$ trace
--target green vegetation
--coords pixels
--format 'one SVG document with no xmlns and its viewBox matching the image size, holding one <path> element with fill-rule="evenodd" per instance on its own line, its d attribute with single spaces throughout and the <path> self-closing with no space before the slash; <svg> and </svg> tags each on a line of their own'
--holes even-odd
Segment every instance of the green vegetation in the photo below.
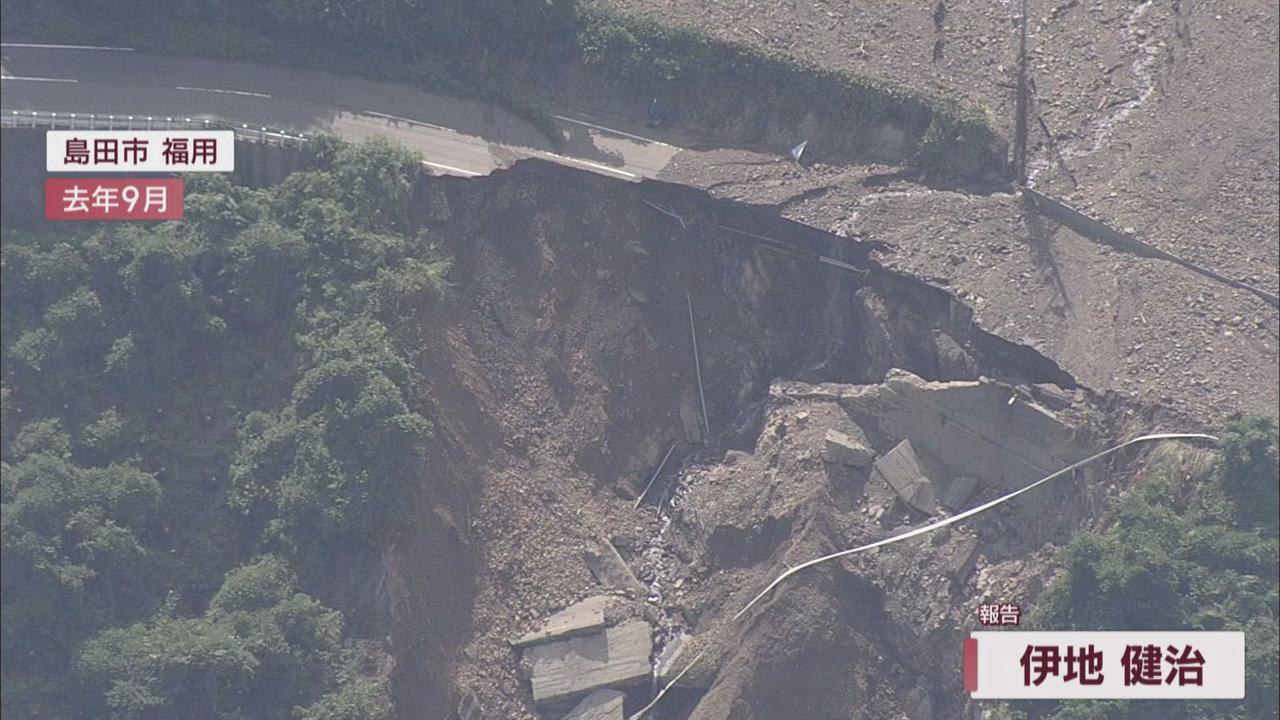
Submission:
<svg viewBox="0 0 1280 720">
<path fill-rule="evenodd" d="M 1078 534 L 1062 554 L 1064 571 L 1040 597 L 1030 622 L 1036 628 L 1067 630 L 1232 630 L 1246 633 L 1246 700 L 1242 703 L 1070 702 L 1056 708 L 1031 707 L 1027 714 L 1052 720 L 1194 720 L 1279 717 L 1280 709 L 1276 672 L 1280 649 L 1277 624 L 1280 611 L 1277 524 L 1280 513 L 1280 469 L 1276 419 L 1255 417 L 1232 422 L 1222 434 L 1222 459 L 1211 472 L 1188 472 L 1167 455 L 1147 480 L 1121 502 L 1105 532 Z"/>
<path fill-rule="evenodd" d="M 1000 171 L 1005 153 L 984 111 L 845 72 L 820 67 L 788 55 L 719 40 L 698 29 L 616 12 L 603 3 L 586 0 L 453 0 L 425 3 L 402 0 L 274 0 L 265 4 L 241 0 L 201 0 L 178 4 L 136 0 L 124 3 L 2 0 L 8 31 L 48 40 L 120 44 L 166 52 L 297 65 L 410 83 L 452 94 L 475 96 L 502 104 L 533 122 L 554 142 L 561 141 L 542 99 L 530 96 L 527 89 L 537 84 L 539 66 L 578 63 L 603 75 L 609 82 L 646 97 L 651 95 L 704 120 L 714 120 L 718 112 L 742 113 L 742 107 L 717 109 L 709 98 L 754 97 L 753 111 L 763 108 L 790 123 L 811 112 L 838 120 L 852 137 L 868 137 L 881 122 L 891 122 L 919 140 L 909 161 L 921 167 L 958 175 Z"/>
<path fill-rule="evenodd" d="M 414 348 L 421 347 L 419 313 L 443 288 L 447 261 L 407 225 L 410 192 L 420 169 L 418 158 L 384 143 L 350 146 L 322 139 L 312 144 L 313 167 L 266 191 L 233 186 L 223 177 L 191 177 L 183 222 L 4 229 L 1 282 L 3 323 L 2 526 L 2 687 L 4 717 L 162 718 L 179 717 L 366 720 L 387 714 L 386 688 L 361 668 L 363 653 L 342 631 L 341 597 L 326 597 L 335 560 L 380 544 L 395 528 L 412 486 L 426 475 L 422 453 L 432 428 L 417 410 Z"/>
</svg>

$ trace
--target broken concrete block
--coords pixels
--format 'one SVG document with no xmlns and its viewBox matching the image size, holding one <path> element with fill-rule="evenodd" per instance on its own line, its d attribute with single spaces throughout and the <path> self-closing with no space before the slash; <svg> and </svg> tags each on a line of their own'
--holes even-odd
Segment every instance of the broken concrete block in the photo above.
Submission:
<svg viewBox="0 0 1280 720">
<path fill-rule="evenodd" d="M 745 452 L 731 449 L 726 452 L 722 462 L 725 465 L 737 465 L 745 463 L 746 461 L 750 459 L 751 455 Z"/>
<path fill-rule="evenodd" d="M 879 431 L 888 437 L 911 438 L 916 450 L 944 460 L 951 474 L 976 476 L 1000 489 L 1012 489 L 1026 485 L 1089 454 L 1088 449 L 1080 445 L 1073 429 L 1048 409 L 1026 397 L 1019 388 L 980 377 L 979 381 L 929 382 L 907 372 L 895 369 L 886 374 L 875 411 Z M 1019 500 L 1024 504 L 1035 500 Z"/>
<path fill-rule="evenodd" d="M 946 548 L 943 563 L 947 573 L 958 581 L 964 580 L 974 568 L 977 555 L 978 539 L 974 535 L 961 535 L 959 539 L 952 543 Z"/>
<path fill-rule="evenodd" d="M 636 578 L 611 542 L 606 539 L 602 539 L 600 548 L 587 550 L 583 555 L 589 570 L 598 582 L 607 587 L 629 592 L 639 593 L 638 597 L 644 597 L 646 591 Z"/>
<path fill-rule="evenodd" d="M 1036 399 L 1054 410 L 1064 410 L 1073 406 L 1077 402 L 1077 397 L 1074 391 L 1064 390 L 1055 384 L 1045 383 L 1039 383 L 1031 386 L 1031 392 Z"/>
<path fill-rule="evenodd" d="M 952 479 L 942 497 L 941 501 L 944 506 L 953 511 L 958 511 L 963 508 L 966 502 L 977 487 L 978 479 L 973 476 L 959 476 Z"/>
<path fill-rule="evenodd" d="M 541 707 L 568 707 L 579 695 L 603 688 L 619 688 L 645 685 L 651 678 L 650 656 L 653 647 L 650 626 L 640 619 L 622 625 L 588 635 L 574 637 L 531 646 L 523 650 L 523 657 L 531 666 L 531 683 L 534 702 Z"/>
<path fill-rule="evenodd" d="M 827 429 L 824 441 L 823 458 L 828 462 L 867 468 L 875 458 L 875 453 L 857 440 L 842 432 L 832 429 Z"/>
<path fill-rule="evenodd" d="M 547 618 L 540 628 L 524 635 L 513 642 L 513 646 L 520 647 L 570 636 L 583 634 L 598 630 L 605 626 L 605 613 L 609 600 L 603 596 L 594 596 L 571 605 Z"/>
<path fill-rule="evenodd" d="M 901 495 L 904 502 L 909 506 L 923 513 L 930 514 L 936 512 L 938 504 L 935 487 L 932 481 L 926 477 L 918 477 L 911 483 L 908 490 Z"/>
<path fill-rule="evenodd" d="M 923 513 L 931 514 L 937 510 L 937 501 L 932 481 L 926 476 L 910 440 L 904 440 L 876 461 L 873 466 L 873 474 L 877 475 L 909 506 Z"/>
<path fill-rule="evenodd" d="M 614 690 L 602 689 L 594 691 L 588 695 L 565 716 L 562 720 L 624 720 L 623 710 L 624 693 Z"/>
</svg>

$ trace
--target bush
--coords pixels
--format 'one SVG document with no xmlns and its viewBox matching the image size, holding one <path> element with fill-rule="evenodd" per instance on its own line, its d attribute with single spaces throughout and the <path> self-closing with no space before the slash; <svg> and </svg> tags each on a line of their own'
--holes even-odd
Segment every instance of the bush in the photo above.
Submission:
<svg viewBox="0 0 1280 720">
<path fill-rule="evenodd" d="M 417 157 L 382 142 L 356 146 L 322 140 L 310 169 L 267 191 L 234 187 L 224 178 L 190 178 L 184 221 L 151 225 L 102 224 L 21 232 L 3 229 L 3 382 L 3 695 L 5 716 L 95 717 L 234 717 L 255 695 L 283 719 L 295 711 L 337 718 L 382 686 L 339 671 L 335 654 L 347 653 L 338 616 L 301 592 L 290 568 L 312 569 L 309 580 L 323 579 L 334 556 L 359 551 L 395 532 L 413 483 L 424 477 L 423 451 L 432 427 L 415 406 L 413 350 L 424 343 L 417 314 L 445 289 L 447 262 L 424 236 L 410 230 L 408 199 L 420 173 Z M 262 553 L 278 555 L 232 570 L 239 562 Z M 92 682 L 74 673 L 76 656 Z M 300 653 L 321 653 L 298 667 Z"/>
<path fill-rule="evenodd" d="M 1275 561 L 1280 552 L 1275 529 L 1280 508 L 1275 501 L 1277 433 L 1274 418 L 1250 418 L 1229 423 L 1221 438 L 1222 457 L 1212 472 L 1186 482 L 1176 468 L 1165 467 L 1122 500 L 1109 527 L 1100 533 L 1080 532 L 1062 553 L 1063 573 L 1049 585 L 1037 602 L 1029 622 L 1035 629 L 1080 630 L 1237 630 L 1246 633 L 1246 697 L 1243 703 L 1190 703 L 1090 702 L 1066 703 L 1055 709 L 1030 707 L 1032 717 L 1071 720 L 1078 718 L 1192 719 L 1276 718 L 1280 713 L 1275 670 L 1280 656 L 1277 621 L 1280 610 L 1280 570 Z"/>
</svg>

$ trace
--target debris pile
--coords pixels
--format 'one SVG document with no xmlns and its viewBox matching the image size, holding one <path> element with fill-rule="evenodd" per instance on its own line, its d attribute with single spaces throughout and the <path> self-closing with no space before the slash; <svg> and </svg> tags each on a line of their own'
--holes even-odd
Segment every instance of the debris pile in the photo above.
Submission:
<svg viewBox="0 0 1280 720">
<path fill-rule="evenodd" d="M 538 628 L 511 642 L 519 651 L 530 682 L 534 703 L 546 717 L 568 720 L 622 720 L 626 688 L 648 687 L 652 677 L 651 657 L 653 648 L 652 629 L 647 622 L 633 618 L 610 627 L 605 617 L 617 599 L 603 595 L 596 595 L 571 605 L 545 619 Z"/>
</svg>

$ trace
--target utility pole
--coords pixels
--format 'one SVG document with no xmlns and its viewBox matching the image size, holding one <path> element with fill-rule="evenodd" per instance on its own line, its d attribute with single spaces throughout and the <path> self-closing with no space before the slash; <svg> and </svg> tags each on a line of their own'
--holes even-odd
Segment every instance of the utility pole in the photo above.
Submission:
<svg viewBox="0 0 1280 720">
<path fill-rule="evenodd" d="M 1018 72 L 1013 160 L 1014 167 L 1019 186 L 1025 187 L 1028 179 L 1027 166 L 1027 148 L 1029 96 L 1027 74 L 1028 0 L 1021 0 L 1020 35 L 1018 63 Z"/>
</svg>

